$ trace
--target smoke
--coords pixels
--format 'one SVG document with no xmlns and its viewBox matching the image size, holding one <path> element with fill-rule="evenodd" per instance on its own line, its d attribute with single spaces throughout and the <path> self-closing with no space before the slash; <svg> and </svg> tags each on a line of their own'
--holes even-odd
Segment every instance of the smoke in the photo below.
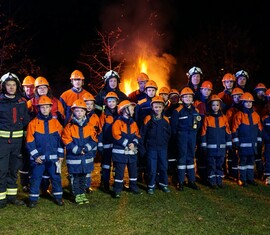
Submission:
<svg viewBox="0 0 270 235">
<path fill-rule="evenodd" d="M 124 40 L 119 45 L 117 48 L 117 56 L 113 59 L 121 61 L 124 57 L 127 64 L 121 77 L 125 79 L 130 78 L 136 81 L 136 75 L 140 72 L 141 69 L 139 61 L 143 61 L 147 63 L 147 71 L 145 71 L 152 80 L 156 81 L 159 87 L 164 86 L 169 87 L 169 79 L 176 63 L 176 59 L 165 51 L 169 50 L 172 39 L 172 35 L 170 31 L 170 23 L 173 19 L 174 16 L 173 11 L 174 6 L 173 1 L 152 1 L 148 0 L 128 1 L 129 0 L 107 5 L 103 10 L 100 19 L 102 23 L 102 30 L 109 32 L 119 27 L 122 31 Z"/>
</svg>

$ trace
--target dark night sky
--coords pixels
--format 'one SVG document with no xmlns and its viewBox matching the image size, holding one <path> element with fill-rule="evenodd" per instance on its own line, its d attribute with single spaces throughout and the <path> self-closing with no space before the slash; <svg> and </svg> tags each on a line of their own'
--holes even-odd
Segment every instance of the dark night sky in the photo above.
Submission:
<svg viewBox="0 0 270 235">
<path fill-rule="evenodd" d="M 11 15 L 15 15 L 19 23 L 21 22 L 26 25 L 26 31 L 33 38 L 33 42 L 30 48 L 30 52 L 33 57 L 37 58 L 37 62 L 50 76 L 63 68 L 71 72 L 76 68 L 75 60 L 81 51 L 81 46 L 86 42 L 91 40 L 95 34 L 97 29 L 102 29 L 110 27 L 109 23 L 105 23 L 107 18 L 112 19 L 118 19 L 120 13 L 116 12 L 120 5 L 115 3 L 122 3 L 121 8 L 126 8 L 133 19 L 128 19 L 131 23 L 141 12 L 149 10 L 155 10 L 162 12 L 164 20 L 158 25 L 159 29 L 168 35 L 167 45 L 163 46 L 169 51 L 177 55 L 182 40 L 195 37 L 205 29 L 205 25 L 210 23 L 214 25 L 223 22 L 233 27 L 236 23 L 245 27 L 249 24 L 250 30 L 250 37 L 253 42 L 265 50 L 261 52 L 262 58 L 269 50 L 268 41 L 266 37 L 269 32 L 267 9 L 262 1 L 256 1 L 256 5 L 245 1 L 188 1 L 185 3 L 176 0 L 156 1 L 138 0 L 140 1 L 120 1 L 90 0 L 48 1 L 22 0 L 18 1 L 12 0 L 7 2 L 7 12 Z M 260 69 L 260 75 L 266 72 L 268 61 L 261 60 Z M 145 2 L 148 2 L 148 7 L 144 8 Z M 112 26 L 116 23 L 111 19 Z"/>
</svg>

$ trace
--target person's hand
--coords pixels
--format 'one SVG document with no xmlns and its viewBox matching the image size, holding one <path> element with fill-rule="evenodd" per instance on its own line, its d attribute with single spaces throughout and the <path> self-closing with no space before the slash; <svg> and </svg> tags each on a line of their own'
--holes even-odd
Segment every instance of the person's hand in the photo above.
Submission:
<svg viewBox="0 0 270 235">
<path fill-rule="evenodd" d="M 40 156 L 36 158 L 35 162 L 39 164 L 42 164 L 43 162 Z"/>
</svg>

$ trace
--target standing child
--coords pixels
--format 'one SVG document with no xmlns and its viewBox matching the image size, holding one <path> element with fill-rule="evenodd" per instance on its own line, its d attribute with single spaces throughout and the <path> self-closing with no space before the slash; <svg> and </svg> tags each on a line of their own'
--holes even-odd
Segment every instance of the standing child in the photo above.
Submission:
<svg viewBox="0 0 270 235">
<path fill-rule="evenodd" d="M 96 132 L 93 125 L 89 121 L 89 120 L 86 116 L 86 112 L 87 108 L 85 103 L 83 99 L 79 99 L 74 101 L 71 107 L 71 110 L 73 114 L 71 119 L 69 123 L 65 126 L 62 136 L 62 140 L 66 148 L 66 161 L 71 183 L 72 192 L 75 198 L 75 203 L 79 205 L 90 203 L 86 196 L 85 193 L 86 176 L 91 170 L 92 165 L 94 158 L 93 150 L 97 145 L 97 141 Z"/>
<path fill-rule="evenodd" d="M 207 151 L 206 158 L 207 166 L 208 180 L 210 187 L 214 189 L 218 187 L 223 189 L 223 184 L 222 180 L 224 176 L 222 167 L 225 159 L 226 152 L 226 148 L 231 149 L 232 145 L 231 138 L 231 133 L 227 118 L 221 111 L 221 106 L 222 100 L 216 95 L 212 95 L 208 103 L 210 107 L 209 108 L 209 114 L 204 117 L 201 136 L 202 140 L 201 147 Z"/>
<path fill-rule="evenodd" d="M 171 124 L 172 136 L 177 139 L 177 148 L 178 152 L 177 161 L 178 174 L 179 186 L 179 190 L 182 191 L 184 190 L 184 184 L 186 173 L 187 173 L 188 182 L 188 186 L 193 189 L 198 190 L 199 188 L 195 182 L 195 165 L 194 163 L 196 143 L 196 138 L 197 132 L 200 126 L 201 117 L 198 111 L 193 104 L 194 93 L 190 87 L 186 87 L 181 90 L 180 96 L 183 103 L 177 108 L 173 112 L 171 119 Z"/>
<path fill-rule="evenodd" d="M 57 167 L 56 166 L 57 162 L 61 166 L 64 156 L 64 150 L 61 143 L 61 135 L 63 128 L 57 119 L 53 118 L 51 113 L 52 107 L 52 103 L 51 99 L 47 96 L 39 96 L 38 107 L 39 111 L 36 117 L 30 121 L 27 130 L 27 135 L 26 140 L 27 148 L 30 154 L 31 177 L 30 180 L 29 207 L 32 208 L 36 206 L 39 198 L 39 191 L 42 179 L 43 173 L 46 171 L 50 177 L 52 184 L 52 192 L 56 205 L 63 206 L 62 196 L 63 192 L 62 191 L 61 176 L 60 172 L 56 171 Z"/>
<path fill-rule="evenodd" d="M 233 99 L 233 103 L 231 107 L 227 110 L 226 115 L 230 128 L 231 131 L 232 129 L 232 121 L 234 116 L 241 108 L 241 103 L 240 99 L 244 92 L 243 91 L 241 88 L 235 87 L 237 88 L 234 88 L 231 94 Z M 232 149 L 228 151 L 227 156 L 228 161 L 227 164 L 227 174 L 230 178 L 231 176 L 233 180 L 236 181 L 238 180 L 238 158 L 237 149 L 233 146 L 232 145 Z"/>
<path fill-rule="evenodd" d="M 159 173 L 159 185 L 162 191 L 168 193 L 170 192 L 168 185 L 168 173 L 167 175 L 168 167 L 168 162 L 167 158 L 168 148 L 168 144 L 170 137 L 171 133 L 171 129 L 168 117 L 163 115 L 163 111 L 165 106 L 165 102 L 163 98 L 159 96 L 157 96 L 152 99 L 151 105 L 152 109 L 152 114 L 145 117 L 144 122 L 140 130 L 141 131 L 142 141 L 145 145 L 147 162 L 148 180 L 148 194 L 154 194 L 157 172 Z"/>
<path fill-rule="evenodd" d="M 114 92 L 108 92 L 106 96 L 105 97 L 104 104 L 105 102 L 105 108 L 102 112 L 100 116 L 100 121 L 102 129 L 102 134 L 99 139 L 98 148 L 98 149 L 102 156 L 101 157 L 101 186 L 106 194 L 110 192 L 110 181 L 112 158 L 113 137 L 112 136 L 112 125 L 114 122 L 118 117 L 117 108 L 117 104 L 119 100 L 118 95 Z"/>
<path fill-rule="evenodd" d="M 90 93 L 85 93 L 82 97 L 86 104 L 87 108 L 86 116 L 89 118 L 89 122 L 93 124 L 94 128 L 95 129 L 97 138 L 100 136 L 101 130 L 100 120 L 98 116 L 95 112 L 95 100 L 94 96 Z M 86 179 L 86 193 L 92 193 L 91 182 L 92 182 L 91 173 L 94 169 L 94 162 L 92 162 L 92 165 L 90 173 L 87 174 Z M 93 150 L 94 157 L 96 157 L 97 148 L 96 146 Z"/>
<path fill-rule="evenodd" d="M 119 118 L 113 123 L 112 128 L 113 141 L 112 158 L 115 169 L 114 185 L 113 188 L 115 198 L 120 198 L 120 195 L 123 188 L 123 182 L 124 174 L 126 166 L 127 166 L 129 177 L 129 187 L 131 192 L 135 194 L 141 194 L 138 188 L 137 183 L 137 159 L 138 145 L 140 137 L 138 127 L 136 123 L 132 118 L 136 104 L 126 100 L 123 101 L 118 104 L 118 110 Z"/>
<path fill-rule="evenodd" d="M 258 185 L 254 180 L 254 173 L 255 155 L 257 152 L 257 144 L 262 145 L 262 139 L 261 137 L 262 125 L 259 114 L 253 110 L 253 106 L 254 98 L 249 92 L 245 92 L 240 99 L 242 102 L 242 110 L 237 112 L 234 116 L 233 120 L 232 129 L 233 143 L 236 148 L 238 148 L 239 160 L 239 174 L 240 178 L 238 182 L 240 186 L 246 187 L 250 184 L 256 186 Z"/>
</svg>

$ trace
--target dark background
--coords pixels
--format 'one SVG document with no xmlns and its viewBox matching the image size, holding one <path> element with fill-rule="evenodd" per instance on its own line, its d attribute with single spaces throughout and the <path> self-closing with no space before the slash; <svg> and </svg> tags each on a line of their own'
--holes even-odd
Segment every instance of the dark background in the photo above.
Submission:
<svg viewBox="0 0 270 235">
<path fill-rule="evenodd" d="M 234 71 L 227 71 L 235 73 L 238 69 L 248 70 L 255 83 L 263 82 L 269 87 L 268 69 L 269 39 L 269 23 L 268 11 L 264 1 L 252 1 L 248 3 L 244 1 L 179 1 L 175 0 L 157 1 L 142 0 L 138 1 L 116 1 L 94 0 L 82 1 L 78 0 L 62 1 L 44 1 L 24 0 L 18 1 L 5 1 L 6 13 L 11 16 L 15 16 L 17 21 L 25 26 L 25 32 L 33 39 L 29 49 L 30 55 L 36 59 L 36 63 L 41 67 L 42 75 L 53 81 L 66 81 L 72 71 L 77 68 L 76 60 L 82 50 L 82 45 L 94 39 L 97 30 L 109 29 L 117 24 L 122 25 L 117 20 L 122 12 L 127 12 L 126 20 L 130 23 L 135 23 L 137 18 L 141 25 L 145 24 L 139 14 L 149 15 L 153 12 L 158 12 L 161 16 L 156 26 L 160 32 L 166 35 L 165 40 L 159 45 L 166 52 L 171 54 L 179 61 L 185 57 L 184 46 L 188 42 L 195 43 L 201 40 L 200 36 L 207 35 L 206 32 L 221 27 L 226 27 L 227 31 L 231 29 L 232 33 L 223 37 L 225 42 L 227 37 L 239 37 L 235 31 L 237 27 L 245 32 L 249 41 L 248 47 L 241 49 L 246 52 L 245 57 L 239 59 L 240 55 L 236 55 L 243 65 L 247 57 L 252 57 L 255 49 L 256 55 L 249 68 L 243 68 L 240 63 L 233 67 Z M 199 61 L 186 59 L 179 67 L 182 71 L 179 76 L 185 76 L 184 72 L 194 65 L 201 66 Z M 221 68 L 202 68 L 210 75 L 215 74 Z M 119 12 L 119 8 L 128 10 Z M 198 55 L 203 55 L 198 49 Z"/>
</svg>

